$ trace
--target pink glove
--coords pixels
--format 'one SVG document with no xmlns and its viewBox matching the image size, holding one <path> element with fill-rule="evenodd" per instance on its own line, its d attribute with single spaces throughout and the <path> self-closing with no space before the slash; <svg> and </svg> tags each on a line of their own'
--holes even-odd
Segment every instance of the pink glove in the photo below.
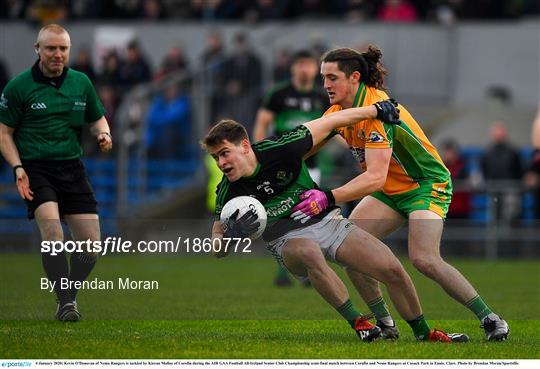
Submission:
<svg viewBox="0 0 540 369">
<path fill-rule="evenodd" d="M 317 215 L 327 208 L 330 205 L 334 205 L 335 201 L 331 191 L 324 192 L 316 189 L 311 189 L 301 194 L 299 197 L 303 201 L 297 204 L 292 210 L 293 212 L 290 217 L 303 223 L 307 222 L 312 217 Z"/>
</svg>

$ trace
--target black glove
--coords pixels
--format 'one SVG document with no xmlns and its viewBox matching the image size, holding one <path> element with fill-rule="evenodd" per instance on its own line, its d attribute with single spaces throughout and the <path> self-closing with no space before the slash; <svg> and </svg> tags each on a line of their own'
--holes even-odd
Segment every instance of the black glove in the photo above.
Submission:
<svg viewBox="0 0 540 369">
<path fill-rule="evenodd" d="M 398 125 L 402 123 L 399 118 L 399 109 L 397 109 L 398 103 L 393 99 L 387 99 L 389 100 L 380 101 L 374 104 L 377 110 L 377 116 L 376 118 L 385 123 Z"/>
<path fill-rule="evenodd" d="M 257 221 L 258 217 L 254 211 L 248 211 L 244 214 L 238 219 L 239 209 L 237 209 L 229 218 L 223 225 L 225 238 L 246 238 L 248 237 L 257 231 L 261 223 Z"/>
</svg>

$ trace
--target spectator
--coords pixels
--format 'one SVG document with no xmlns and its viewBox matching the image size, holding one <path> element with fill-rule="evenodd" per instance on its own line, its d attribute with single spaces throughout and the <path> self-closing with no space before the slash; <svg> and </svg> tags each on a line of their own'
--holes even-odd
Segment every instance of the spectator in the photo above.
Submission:
<svg viewBox="0 0 540 369">
<path fill-rule="evenodd" d="M 378 12 L 378 20 L 385 22 L 392 22 L 409 23 L 417 21 L 418 17 L 416 9 L 413 6 L 408 0 L 385 0 L 384 4 L 380 8 Z"/>
<path fill-rule="evenodd" d="M 156 96 L 152 102 L 148 112 L 148 125 L 145 139 L 148 150 L 148 156 L 151 158 L 190 158 L 193 151 L 193 141 L 190 117 L 190 102 L 187 96 L 181 93 L 178 84 L 172 83 L 165 87 L 164 92 Z"/>
<path fill-rule="evenodd" d="M 298 17 L 305 18 L 326 18 L 329 13 L 333 13 L 336 8 L 335 7 L 339 8 L 339 6 L 343 1 L 334 1 L 331 7 L 326 1 L 320 0 L 299 0 L 294 2 L 293 1 L 292 10 L 293 14 Z"/>
<path fill-rule="evenodd" d="M 290 71 L 290 66 L 292 61 L 292 57 L 291 52 L 288 48 L 283 48 L 277 51 L 277 57 L 274 63 L 273 76 L 273 82 L 279 82 L 289 80 L 291 76 Z"/>
<path fill-rule="evenodd" d="M 462 4 L 460 0 L 451 0 L 449 1 L 436 1 L 428 11 L 428 19 L 433 20 L 442 25 L 447 26 L 451 26 L 455 24 L 457 20 L 458 16 L 458 11 L 457 7 Z"/>
<path fill-rule="evenodd" d="M 366 0 L 349 0 L 347 6 L 346 14 L 345 15 L 347 19 L 352 22 L 367 20 L 375 17 L 374 2 Z"/>
<path fill-rule="evenodd" d="M 122 77 L 120 71 L 122 63 L 116 51 L 111 49 L 105 56 L 103 65 L 103 70 L 99 77 L 99 82 L 102 84 L 109 84 L 119 90 L 123 84 Z"/>
<path fill-rule="evenodd" d="M 120 75 L 122 80 L 126 87 L 130 88 L 137 84 L 148 82 L 151 78 L 151 72 L 150 67 L 143 54 L 137 41 L 135 40 L 129 43 L 127 47 L 127 57 L 124 64 L 120 66 Z"/>
<path fill-rule="evenodd" d="M 222 81 L 225 58 L 224 50 L 222 40 L 218 31 L 212 31 L 207 38 L 207 44 L 201 56 L 201 62 L 203 66 L 205 74 L 206 87 L 208 92 L 211 108 L 211 123 L 217 120 L 218 108 L 221 98 L 223 87 Z"/>
<path fill-rule="evenodd" d="M 102 18 L 107 19 L 112 19 L 121 18 L 122 16 L 120 11 L 115 1 L 103 1 L 101 5 L 102 5 L 101 14 L 100 14 Z"/>
<path fill-rule="evenodd" d="M 96 19 L 101 17 L 103 13 L 103 5 L 104 1 L 86 0 L 69 0 L 70 12 L 70 18 L 85 20 L 86 19 Z"/>
<path fill-rule="evenodd" d="M 523 171 L 519 153 L 509 142 L 507 130 L 505 126 L 502 122 L 494 122 L 490 130 L 490 136 L 491 142 L 482 159 L 482 172 L 488 189 L 491 187 L 496 189 L 493 193 L 494 214 L 497 219 L 514 219 L 519 215 L 520 209 L 520 195 L 513 191 L 511 187 L 508 187 L 508 183 L 503 184 L 499 181 L 520 181 L 523 175 Z M 503 191 L 501 185 L 510 190 Z"/>
<path fill-rule="evenodd" d="M 251 126 L 247 127 L 251 132 L 257 106 L 258 98 L 261 94 L 262 80 L 262 68 L 261 63 L 258 57 L 251 48 L 245 34 L 240 33 L 235 36 L 233 53 L 225 62 L 223 66 L 223 81 L 225 96 L 220 101 L 217 108 L 218 114 L 222 117 L 229 117 L 240 121 L 251 122 Z"/>
<path fill-rule="evenodd" d="M 114 18 L 121 18 L 125 19 L 130 18 L 136 18 L 140 15 L 141 11 L 141 0 L 115 0 L 111 1 L 104 1 L 106 7 L 110 7 L 106 11 L 108 15 Z"/>
<path fill-rule="evenodd" d="M 244 14 L 244 19 L 249 22 L 253 23 L 262 21 L 283 19 L 284 16 L 287 9 L 288 4 L 287 0 L 256 0 L 258 1 L 250 2 Z"/>
<path fill-rule="evenodd" d="M 19 19 L 23 18 L 26 13 L 26 9 L 28 5 L 28 1 L 24 0 L 7 0 L 5 1 L 0 1 L 0 18 L 11 19 Z"/>
<path fill-rule="evenodd" d="M 78 52 L 73 65 L 72 68 L 78 71 L 85 73 L 89 78 L 93 82 L 95 82 L 96 75 L 95 74 L 94 69 L 91 63 L 90 56 L 89 52 L 87 48 L 83 47 Z"/>
<path fill-rule="evenodd" d="M 442 158 L 446 166 L 450 172 L 454 187 L 454 190 L 451 203 L 447 215 L 448 218 L 461 219 L 465 219 L 469 218 L 471 207 L 471 193 L 467 190 L 469 175 L 466 163 L 461 155 L 459 147 L 456 141 L 452 140 L 446 140 L 442 145 Z"/>
<path fill-rule="evenodd" d="M 316 57 L 320 59 L 324 54 L 328 51 L 329 47 L 324 40 L 317 38 L 311 41 L 309 47 Z"/>
<path fill-rule="evenodd" d="M 167 12 L 162 4 L 161 0 L 143 0 L 142 9 L 141 14 L 144 19 L 149 20 L 162 20 L 167 18 Z"/>
<path fill-rule="evenodd" d="M 467 1 L 463 0 L 463 17 L 468 18 L 499 19 L 507 17 L 507 0 L 483 0 Z"/>
<path fill-rule="evenodd" d="M 233 55 L 225 62 L 225 75 L 226 89 L 230 96 L 236 96 L 245 93 L 259 93 L 261 88 L 262 68 L 261 63 L 258 57 L 252 49 L 247 38 L 247 34 L 242 33 L 235 35 Z"/>
<path fill-rule="evenodd" d="M 203 65 L 206 67 L 212 67 L 213 64 L 222 62 L 225 57 L 222 39 L 218 31 L 212 31 L 208 36 L 207 40 L 207 44 L 205 48 L 201 57 Z"/>
<path fill-rule="evenodd" d="M 29 20 L 38 24 L 48 24 L 61 22 L 67 19 L 69 14 L 68 3 L 66 0 L 32 0 L 26 10 L 26 18 Z"/>
<path fill-rule="evenodd" d="M 188 62 L 184 49 L 180 44 L 174 44 L 170 48 L 161 65 L 161 67 L 158 71 L 154 76 L 154 80 L 159 80 L 165 76 L 170 73 L 177 72 L 184 72 L 187 74 L 189 73 Z"/>
<path fill-rule="evenodd" d="M 208 21 L 239 18 L 239 16 L 243 11 L 236 1 L 228 0 L 191 0 L 191 7 L 193 16 L 199 19 Z"/>
<path fill-rule="evenodd" d="M 163 5 L 167 8 L 167 12 L 171 18 L 175 18 L 176 19 L 181 18 L 183 19 L 192 18 L 196 17 L 192 13 L 193 11 L 191 5 L 192 0 L 165 0 Z"/>
<path fill-rule="evenodd" d="M 119 97 L 115 91 L 112 85 L 108 84 L 103 84 L 98 87 L 98 95 L 105 109 L 105 116 L 107 120 L 111 126 L 111 134 L 114 135 L 115 133 L 114 125 L 116 114 L 117 109 L 119 105 Z"/>
<path fill-rule="evenodd" d="M 109 124 L 111 135 L 115 137 L 115 123 L 114 125 L 115 115 L 119 104 L 119 100 L 115 90 L 110 84 L 103 84 L 101 85 L 96 85 L 97 94 L 105 110 L 104 115 Z M 95 146 L 95 139 L 90 135 L 83 131 L 82 140 L 83 153 L 90 157 L 102 156 L 103 155 Z"/>
</svg>

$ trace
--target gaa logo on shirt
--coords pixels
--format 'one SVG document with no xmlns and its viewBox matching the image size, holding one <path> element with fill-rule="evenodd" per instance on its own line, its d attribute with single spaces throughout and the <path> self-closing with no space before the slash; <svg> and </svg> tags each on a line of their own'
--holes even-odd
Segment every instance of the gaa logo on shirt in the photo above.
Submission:
<svg viewBox="0 0 540 369">
<path fill-rule="evenodd" d="M 372 131 L 369 136 L 368 142 L 375 143 L 383 142 L 384 141 L 384 137 L 378 132 L 376 131 Z"/>
<path fill-rule="evenodd" d="M 30 107 L 33 110 L 40 110 L 47 109 L 47 108 L 46 104 L 41 102 L 42 103 L 32 103 Z"/>
</svg>

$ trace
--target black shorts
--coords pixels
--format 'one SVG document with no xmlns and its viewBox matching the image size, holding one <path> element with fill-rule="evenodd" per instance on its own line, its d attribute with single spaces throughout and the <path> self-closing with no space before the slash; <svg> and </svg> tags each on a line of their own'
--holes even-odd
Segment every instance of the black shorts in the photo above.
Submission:
<svg viewBox="0 0 540 369">
<path fill-rule="evenodd" d="M 77 159 L 71 160 L 46 161 L 40 160 L 27 160 L 22 162 L 24 168 L 29 178 L 30 188 L 33 193 L 33 201 L 25 200 L 28 210 L 28 218 L 33 220 L 35 210 L 42 204 L 46 202 L 53 201 L 58 203 L 59 210 L 61 218 L 65 214 L 82 214 L 93 213 L 97 214 L 97 202 L 92 188 L 89 182 L 84 165 L 81 160 Z"/>
</svg>

